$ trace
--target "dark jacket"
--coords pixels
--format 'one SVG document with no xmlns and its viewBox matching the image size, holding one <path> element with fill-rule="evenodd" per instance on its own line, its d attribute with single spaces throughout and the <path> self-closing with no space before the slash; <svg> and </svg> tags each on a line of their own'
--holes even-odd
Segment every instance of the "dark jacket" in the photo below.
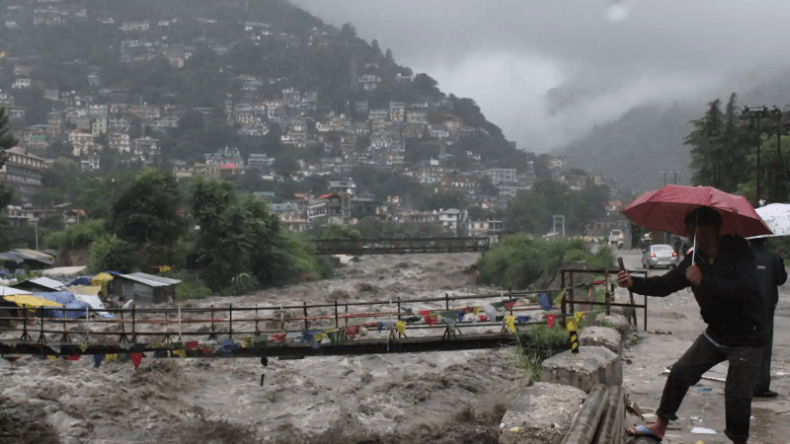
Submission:
<svg viewBox="0 0 790 444">
<path fill-rule="evenodd" d="M 757 268 L 757 276 L 759 285 L 760 293 L 766 306 L 768 319 L 772 320 L 776 306 L 778 302 L 778 291 L 777 287 L 784 284 L 788 278 L 783 259 L 777 253 L 767 248 L 766 244 L 757 244 L 752 246 Z"/>
<path fill-rule="evenodd" d="M 712 266 L 700 253 L 696 252 L 695 264 L 700 268 L 703 277 L 700 287 L 692 289 L 699 306 L 702 318 L 708 325 L 706 332 L 716 343 L 726 346 L 759 346 L 765 344 L 765 310 L 763 300 L 759 293 L 754 255 L 747 241 L 738 235 L 722 235 L 720 251 L 717 259 Z M 688 255 L 677 267 L 664 275 L 647 278 L 633 277 L 632 291 L 642 295 L 664 297 L 692 285 L 685 277 L 685 271 L 691 264 L 693 255 Z"/>
</svg>

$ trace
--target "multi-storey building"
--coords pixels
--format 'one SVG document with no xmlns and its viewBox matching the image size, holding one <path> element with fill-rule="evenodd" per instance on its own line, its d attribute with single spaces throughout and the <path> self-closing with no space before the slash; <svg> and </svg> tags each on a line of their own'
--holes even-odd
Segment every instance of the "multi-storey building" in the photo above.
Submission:
<svg viewBox="0 0 790 444">
<path fill-rule="evenodd" d="M 33 196 L 39 192 L 42 187 L 42 180 L 43 174 L 46 169 L 45 160 L 29 153 L 25 150 L 18 147 L 8 149 L 6 162 L 0 170 L 0 184 L 6 185 L 12 187 L 15 191 L 15 195 L 25 201 L 29 201 Z"/>
</svg>

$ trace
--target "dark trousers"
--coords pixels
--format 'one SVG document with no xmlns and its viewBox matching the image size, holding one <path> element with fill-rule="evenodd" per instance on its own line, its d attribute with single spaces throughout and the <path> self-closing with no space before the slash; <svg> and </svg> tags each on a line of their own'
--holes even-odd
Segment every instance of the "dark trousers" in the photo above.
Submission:
<svg viewBox="0 0 790 444">
<path fill-rule="evenodd" d="M 730 361 L 725 386 L 726 435 L 733 441 L 744 441 L 748 440 L 751 412 L 751 402 L 759 373 L 763 347 L 718 347 L 705 336 L 701 334 L 682 357 L 673 365 L 663 392 L 660 407 L 656 413 L 661 418 L 667 420 L 677 420 L 676 414 L 688 389 L 699 382 L 704 373 L 725 360 Z"/>
<path fill-rule="evenodd" d="M 767 343 L 763 351 L 760 368 L 758 383 L 755 389 L 755 393 L 758 393 L 768 391 L 770 387 L 770 371 L 772 355 L 772 343 L 774 326 L 773 315 L 766 323 L 766 331 Z"/>
</svg>

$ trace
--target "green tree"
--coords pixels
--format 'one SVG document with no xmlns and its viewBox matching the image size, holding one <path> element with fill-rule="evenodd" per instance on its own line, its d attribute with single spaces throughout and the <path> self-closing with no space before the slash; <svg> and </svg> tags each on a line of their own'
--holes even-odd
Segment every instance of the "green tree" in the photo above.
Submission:
<svg viewBox="0 0 790 444">
<path fill-rule="evenodd" d="M 273 166 L 278 175 L 285 177 L 291 177 L 295 175 L 299 170 L 299 165 L 298 161 L 289 155 L 282 155 L 276 158 Z"/>
<path fill-rule="evenodd" d="M 573 215 L 571 229 L 582 234 L 587 225 L 606 216 L 606 211 L 605 206 L 609 199 L 609 188 L 603 185 L 598 186 L 590 181 L 582 190 L 572 193 L 573 199 Z"/>
<path fill-rule="evenodd" d="M 294 278 L 294 273 L 299 267 L 295 266 L 294 251 L 288 248 L 288 240 L 281 235 L 278 217 L 269 213 L 266 203 L 249 195 L 238 195 L 234 187 L 226 182 L 210 181 L 198 176 L 193 182 L 191 190 L 192 214 L 199 227 L 195 243 L 201 267 L 201 278 L 212 290 L 223 291 L 231 288 L 237 277 L 248 274 L 260 285 L 278 285 L 289 282 Z"/>
<path fill-rule="evenodd" d="M 702 118 L 691 122 L 695 129 L 685 138 L 685 144 L 692 146 L 691 155 L 692 183 L 696 185 L 709 185 L 719 188 L 721 184 L 721 179 L 723 172 L 721 167 L 722 139 L 722 134 L 724 127 L 724 117 L 720 109 L 721 100 L 717 99 L 708 104 L 708 110 Z"/>
<path fill-rule="evenodd" d="M 8 117 L 5 108 L 0 107 L 0 169 L 6 163 L 8 155 L 6 151 L 16 145 L 16 140 L 10 130 L 8 123 Z M 4 185 L 0 185 L 0 239 L 7 240 L 10 236 L 10 232 L 11 228 L 10 223 L 1 210 L 12 202 L 13 196 L 13 189 Z"/>
<path fill-rule="evenodd" d="M 91 243 L 89 248 L 90 258 L 88 269 L 94 273 L 110 270 L 125 273 L 133 272 L 136 267 L 138 254 L 133 245 L 119 238 L 114 234 L 105 234 Z"/>
<path fill-rule="evenodd" d="M 545 198 L 541 195 L 531 190 L 520 190 L 509 202 L 505 214 L 505 227 L 506 231 L 524 232 L 532 234 L 540 234 L 545 233 L 550 222 L 551 213 L 547 208 L 547 203 Z"/>
<path fill-rule="evenodd" d="M 493 182 L 490 176 L 483 176 L 480 185 L 480 191 L 482 195 L 489 196 L 497 196 L 499 192 L 498 188 L 496 186 Z"/>
<path fill-rule="evenodd" d="M 149 169 L 138 174 L 131 186 L 123 192 L 112 206 L 110 224 L 114 233 L 121 239 L 129 242 L 137 246 L 148 244 L 160 246 L 173 246 L 185 229 L 184 218 L 180 215 L 181 194 L 177 183 L 174 177 L 164 174 L 161 170 Z"/>
</svg>

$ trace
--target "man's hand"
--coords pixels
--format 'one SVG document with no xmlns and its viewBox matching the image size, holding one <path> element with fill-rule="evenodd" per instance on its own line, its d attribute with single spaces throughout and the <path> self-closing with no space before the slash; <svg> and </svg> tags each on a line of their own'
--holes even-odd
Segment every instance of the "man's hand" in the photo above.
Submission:
<svg viewBox="0 0 790 444">
<path fill-rule="evenodd" d="M 618 281 L 618 285 L 621 287 L 627 288 L 631 288 L 633 284 L 630 274 L 628 271 L 623 270 L 618 273 L 617 277 Z"/>
<path fill-rule="evenodd" d="M 686 269 L 685 274 L 686 278 L 695 286 L 700 286 L 702 279 L 702 275 L 700 270 L 697 265 L 693 265 Z"/>
</svg>

